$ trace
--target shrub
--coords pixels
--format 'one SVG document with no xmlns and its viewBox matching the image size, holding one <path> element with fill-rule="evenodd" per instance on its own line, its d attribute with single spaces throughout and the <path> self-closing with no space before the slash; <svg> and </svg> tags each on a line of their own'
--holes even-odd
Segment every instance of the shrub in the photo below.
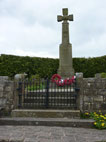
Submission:
<svg viewBox="0 0 106 142">
<path fill-rule="evenodd" d="M 8 76 L 12 78 L 13 78 L 15 74 L 18 74 L 24 72 L 28 74 L 28 78 L 32 77 L 30 76 L 32 75 L 36 75 L 36 74 L 40 76 L 40 78 L 51 78 L 53 74 L 56 74 L 59 66 L 59 59 L 45 58 L 35 57 L 31 57 L 25 56 L 25 57 L 10 55 L 6 55 L 2 54 L 0 57 L 0 76 Z M 103 57 L 87 58 L 73 58 L 73 65 L 75 72 L 83 72 L 85 78 L 90 77 L 94 77 L 96 73 L 100 73 L 104 72 L 103 75 L 104 78 L 104 73 L 106 73 L 106 56 L 101 56 Z M 106 78 L 106 75 L 105 76 Z"/>
<path fill-rule="evenodd" d="M 101 77 L 104 78 L 106 78 L 106 73 L 101 73 Z"/>
<path fill-rule="evenodd" d="M 94 125 L 95 128 L 100 129 L 106 129 L 106 113 L 104 116 L 101 112 L 100 110 L 99 113 L 94 112 L 88 113 L 90 112 L 83 113 L 83 115 L 81 115 L 83 119 L 84 118 L 91 118 L 95 120 Z"/>
</svg>

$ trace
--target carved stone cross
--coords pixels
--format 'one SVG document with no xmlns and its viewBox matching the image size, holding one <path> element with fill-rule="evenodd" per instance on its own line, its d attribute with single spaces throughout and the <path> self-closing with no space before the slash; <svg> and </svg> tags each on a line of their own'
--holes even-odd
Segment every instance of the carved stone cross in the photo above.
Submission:
<svg viewBox="0 0 106 142">
<path fill-rule="evenodd" d="M 64 8 L 63 11 L 63 16 L 59 15 L 57 17 L 57 21 L 59 22 L 63 21 L 62 26 L 62 44 L 66 44 L 69 43 L 69 23 L 66 21 L 70 20 L 68 21 L 73 21 L 73 15 L 68 15 L 68 8 Z"/>
<path fill-rule="evenodd" d="M 68 8 L 64 8 L 63 11 L 63 16 L 58 15 L 57 20 L 59 21 L 57 22 L 64 21 L 64 22 L 68 20 L 70 21 L 73 21 L 73 15 L 68 15 Z"/>
<path fill-rule="evenodd" d="M 57 20 L 58 22 L 63 21 L 62 26 L 62 43 L 60 44 L 59 51 L 59 65 L 58 74 L 59 74 L 64 78 L 69 78 L 73 76 L 74 75 L 74 71 L 72 63 L 72 44 L 69 43 L 69 25 L 68 20 L 71 21 L 73 21 L 73 15 L 68 15 L 68 10 L 69 9 L 65 8 L 61 11 L 63 11 L 63 16 L 60 16 L 62 15 L 57 16 Z"/>
</svg>

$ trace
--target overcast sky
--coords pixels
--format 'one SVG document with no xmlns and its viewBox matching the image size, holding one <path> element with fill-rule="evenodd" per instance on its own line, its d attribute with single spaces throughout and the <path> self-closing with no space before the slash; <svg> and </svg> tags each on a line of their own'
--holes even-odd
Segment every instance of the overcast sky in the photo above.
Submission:
<svg viewBox="0 0 106 142">
<path fill-rule="evenodd" d="M 69 8 L 69 14 L 74 14 L 74 21 L 69 22 L 70 24 L 70 43 L 72 43 L 73 57 L 94 57 L 106 55 L 106 0 L 0 0 L 0 54 L 10 54 L 24 56 L 46 57 L 59 58 L 59 45 L 61 42 L 61 32 L 62 22 L 57 22 L 57 15 L 62 15 L 62 8 Z"/>
</svg>

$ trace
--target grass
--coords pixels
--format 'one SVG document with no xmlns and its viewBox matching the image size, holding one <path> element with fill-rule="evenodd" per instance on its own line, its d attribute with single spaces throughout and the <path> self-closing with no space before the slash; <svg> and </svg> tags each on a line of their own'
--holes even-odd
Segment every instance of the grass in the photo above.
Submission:
<svg viewBox="0 0 106 142">
<path fill-rule="evenodd" d="M 42 84 L 29 85 L 27 87 L 28 91 L 41 90 L 45 89 L 45 84 L 44 84 L 40 83 Z"/>
</svg>

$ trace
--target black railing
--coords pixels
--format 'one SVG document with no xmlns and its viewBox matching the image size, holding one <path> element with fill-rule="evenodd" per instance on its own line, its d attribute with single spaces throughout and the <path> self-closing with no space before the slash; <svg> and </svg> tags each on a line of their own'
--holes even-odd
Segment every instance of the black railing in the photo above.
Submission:
<svg viewBox="0 0 106 142">
<path fill-rule="evenodd" d="M 19 82 L 19 86 L 18 91 L 19 99 L 18 108 L 37 109 L 49 108 L 50 109 L 77 109 L 77 97 L 79 89 L 78 87 L 77 89 L 77 84 L 76 80 L 70 85 L 58 86 L 50 80 L 48 79 L 44 80 L 39 80 L 27 81 Z"/>
</svg>

